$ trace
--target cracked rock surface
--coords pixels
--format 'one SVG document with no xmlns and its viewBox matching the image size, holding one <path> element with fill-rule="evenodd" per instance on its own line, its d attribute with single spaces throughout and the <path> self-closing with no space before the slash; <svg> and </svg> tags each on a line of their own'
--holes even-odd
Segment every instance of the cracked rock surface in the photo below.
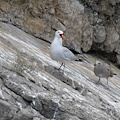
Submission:
<svg viewBox="0 0 120 120">
<path fill-rule="evenodd" d="M 108 60 L 113 62 L 120 66 L 120 0 L 63 0 L 43 0 L 45 1 L 39 0 L 0 0 L 0 21 L 11 24 L 36 37 L 45 41 L 51 42 L 53 40 L 54 32 L 59 29 L 63 30 L 65 34 L 64 39 L 64 45 L 73 50 L 79 53 L 86 52 L 93 52 L 98 53 L 98 50 L 100 55 L 106 57 Z"/>
<path fill-rule="evenodd" d="M 64 75 L 58 72 L 54 67 L 59 67 L 61 63 L 54 61 L 50 58 L 49 53 L 50 44 L 46 42 L 36 38 L 26 33 L 14 26 L 0 22 L 0 27 L 0 120 L 97 120 L 119 120 L 120 118 L 120 74 L 120 70 L 111 64 L 112 70 L 118 75 L 109 79 L 109 84 L 110 88 L 106 90 L 106 79 L 101 79 L 100 83 L 96 84 L 98 78 L 94 74 L 93 69 L 95 61 L 97 58 L 87 54 L 80 55 L 84 58 L 82 62 L 74 61 L 70 63 L 66 64 L 65 73 Z"/>
</svg>

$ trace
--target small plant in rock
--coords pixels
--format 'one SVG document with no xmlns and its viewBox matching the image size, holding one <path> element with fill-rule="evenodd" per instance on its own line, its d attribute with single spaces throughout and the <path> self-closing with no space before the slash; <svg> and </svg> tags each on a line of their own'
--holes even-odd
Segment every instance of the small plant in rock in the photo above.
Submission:
<svg viewBox="0 0 120 120">
<path fill-rule="evenodd" d="M 19 75 L 23 75 L 23 73 L 28 72 L 29 73 L 35 69 L 33 65 L 30 65 L 26 62 L 29 62 L 23 58 L 19 56 L 17 56 L 17 58 L 14 64 L 13 70 Z"/>
</svg>

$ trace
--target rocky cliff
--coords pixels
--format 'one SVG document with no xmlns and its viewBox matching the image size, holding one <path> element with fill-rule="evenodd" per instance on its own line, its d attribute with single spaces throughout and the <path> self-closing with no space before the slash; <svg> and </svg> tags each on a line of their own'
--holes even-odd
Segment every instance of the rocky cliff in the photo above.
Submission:
<svg viewBox="0 0 120 120">
<path fill-rule="evenodd" d="M 46 0 L 42 1 L 38 0 L 0 0 L 0 71 L 0 120 L 97 120 L 120 120 L 120 113 L 120 70 L 110 63 L 112 69 L 117 75 L 109 79 L 109 84 L 110 88 L 106 90 L 106 79 L 101 79 L 101 83 L 95 84 L 98 80 L 93 71 L 95 61 L 99 58 L 87 54 L 80 54 L 77 56 L 84 60 L 81 62 L 75 61 L 67 64 L 65 70 L 65 75 L 61 74 L 53 67 L 59 67 L 61 64 L 50 59 L 49 52 L 50 43 L 53 39 L 55 30 L 59 29 L 63 30 L 65 34 L 64 40 L 64 45 L 78 53 L 87 52 L 91 51 L 106 57 L 110 60 L 120 66 L 120 58 L 119 29 L 120 31 L 119 22 L 119 0 L 69 0 Z"/>
<path fill-rule="evenodd" d="M 15 27 L 11 25 L 3 23 L 0 23 L 0 120 L 62 120 L 115 120 L 120 120 L 120 78 L 120 70 L 112 65 L 111 66 L 113 70 L 117 75 L 109 79 L 110 88 L 106 90 L 106 80 L 104 79 L 101 80 L 100 84 L 96 84 L 98 78 L 94 74 L 93 70 L 94 64 L 97 58 L 95 58 L 89 55 L 82 55 L 83 62 L 72 62 L 66 65 L 65 71 L 64 75 L 55 70 L 54 67 L 59 67 L 60 63 L 51 60 L 49 54 L 49 50 L 50 44 L 47 43 L 30 35 Z"/>
<path fill-rule="evenodd" d="M 54 30 L 59 29 L 63 30 L 65 33 L 65 38 L 64 45 L 65 45 L 79 53 L 84 52 L 88 52 L 90 51 L 95 52 L 99 51 L 99 52 L 102 56 L 106 57 L 113 62 L 118 64 L 119 66 L 120 64 L 120 35 L 119 37 L 120 29 L 120 15 L 119 13 L 120 9 L 119 4 L 120 6 L 120 0 L 64 0 L 66 1 L 60 0 L 46 0 L 42 1 L 38 0 L 0 0 L 0 21 L 6 22 L 12 24 L 25 31 L 33 35 L 34 36 L 49 42 L 51 42 L 53 38 L 54 32 Z"/>
</svg>

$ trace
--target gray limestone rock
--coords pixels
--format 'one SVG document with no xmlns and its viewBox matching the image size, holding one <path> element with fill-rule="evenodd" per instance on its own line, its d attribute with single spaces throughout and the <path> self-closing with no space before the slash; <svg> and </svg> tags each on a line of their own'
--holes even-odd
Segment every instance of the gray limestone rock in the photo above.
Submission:
<svg viewBox="0 0 120 120">
<path fill-rule="evenodd" d="M 106 37 L 106 31 L 104 26 L 99 26 L 95 28 L 94 31 L 94 42 L 99 43 L 103 43 L 105 41 Z"/>
<path fill-rule="evenodd" d="M 106 32 L 107 36 L 106 34 L 106 40 L 104 44 L 105 44 L 105 48 L 107 52 L 111 52 L 115 50 L 117 45 L 118 45 L 119 41 L 119 34 L 116 32 L 114 27 L 108 27 L 107 29 L 106 27 Z"/>
<path fill-rule="evenodd" d="M 119 75 L 120 70 L 111 64 L 111 67 L 117 75 L 109 80 L 109 85 L 110 87 L 108 91 L 105 86 L 106 82 L 101 79 L 102 83 L 98 85 L 96 84 L 97 78 L 94 74 L 93 69 L 96 58 L 91 56 L 87 54 L 85 58 L 82 62 L 75 61 L 67 64 L 66 68 L 64 75 L 59 73 L 54 67 L 59 67 L 61 63 L 51 60 L 49 53 L 50 44 L 40 39 L 36 38 L 31 35 L 24 32 L 16 27 L 9 24 L 0 23 L 0 109 L 0 114 L 1 120 L 52 120 L 95 120 L 97 119 L 102 120 L 120 120 L 120 91 L 119 87 L 120 81 L 120 73 Z"/>
<path fill-rule="evenodd" d="M 2 21 L 13 25 L 36 37 L 41 39 L 44 41 L 52 42 L 54 34 L 54 31 L 60 29 L 65 33 L 63 46 L 64 45 L 73 50 L 79 53 L 86 52 L 93 50 L 98 51 L 102 53 L 102 56 L 107 56 L 106 52 L 107 53 L 112 54 L 114 53 L 113 57 L 115 56 L 116 61 L 110 60 L 113 62 L 117 62 L 115 63 L 119 65 L 120 62 L 117 56 L 118 54 L 119 56 L 119 45 L 119 37 L 120 29 L 119 25 L 120 15 L 120 0 L 72 0 L 74 1 L 68 0 L 65 1 L 61 0 L 51 1 L 46 0 L 42 1 L 28 0 L 24 0 L 15 2 L 14 0 L 10 0 L 6 1 L 2 0 L 0 2 L 1 7 L 0 8 L 0 21 Z"/>
<path fill-rule="evenodd" d="M 54 34 L 54 30 L 58 30 L 60 29 L 65 32 L 65 45 L 68 45 L 69 49 L 71 47 L 70 44 L 73 44 L 74 48 L 77 52 L 81 52 L 81 47 L 85 53 L 86 52 L 91 49 L 92 43 L 92 30 L 89 25 L 91 25 L 90 24 L 87 17 L 84 12 L 84 7 L 79 1 L 75 0 L 71 1 L 67 0 L 68 1 L 56 0 L 55 2 L 53 1 L 43 0 L 45 1 L 36 1 L 34 0 L 19 2 L 10 1 L 6 2 L 3 0 L 1 2 L 0 0 L 0 4 L 2 4 L 0 12 L 1 14 L 1 21 L 3 21 L 8 22 L 17 26 L 27 32 L 39 38 L 41 38 L 49 42 L 52 42 Z"/>
</svg>

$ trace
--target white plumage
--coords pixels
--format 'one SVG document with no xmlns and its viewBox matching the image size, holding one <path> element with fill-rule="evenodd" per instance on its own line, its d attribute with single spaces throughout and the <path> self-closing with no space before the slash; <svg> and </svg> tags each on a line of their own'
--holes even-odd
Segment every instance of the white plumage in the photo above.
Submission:
<svg viewBox="0 0 120 120">
<path fill-rule="evenodd" d="M 74 54 L 67 48 L 62 46 L 62 42 L 63 36 L 64 35 L 63 31 L 59 30 L 55 32 L 55 36 L 50 48 L 50 55 L 53 60 L 61 62 L 62 64 L 59 69 L 59 71 L 63 64 L 64 66 L 65 68 L 65 62 L 71 61 L 72 60 L 76 60 L 76 58 Z"/>
</svg>

